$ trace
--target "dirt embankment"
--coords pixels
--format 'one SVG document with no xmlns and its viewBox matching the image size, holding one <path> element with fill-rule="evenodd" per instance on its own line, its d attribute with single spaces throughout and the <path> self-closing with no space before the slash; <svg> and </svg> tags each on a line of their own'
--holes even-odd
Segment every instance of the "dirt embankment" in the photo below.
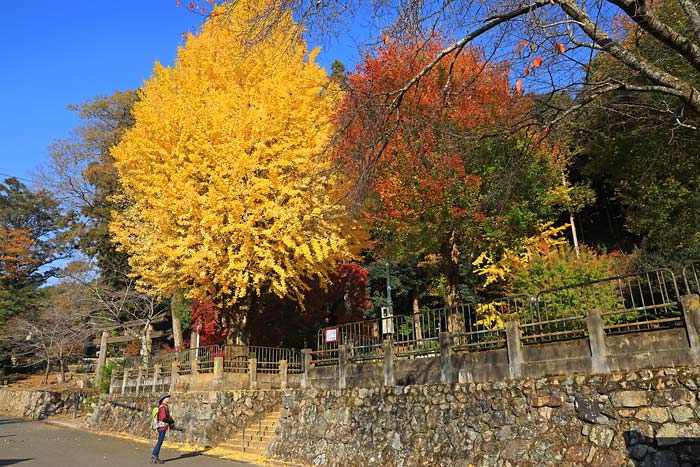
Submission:
<svg viewBox="0 0 700 467">
<path fill-rule="evenodd" d="M 42 374 L 12 374 L 0 378 L 0 388 L 6 389 L 19 390 L 54 391 L 60 392 L 71 391 L 84 390 L 86 385 L 84 381 L 93 375 L 79 373 L 74 374 L 66 372 L 66 381 L 60 382 L 60 373 L 51 373 L 46 383 L 44 380 L 46 375 Z"/>
</svg>

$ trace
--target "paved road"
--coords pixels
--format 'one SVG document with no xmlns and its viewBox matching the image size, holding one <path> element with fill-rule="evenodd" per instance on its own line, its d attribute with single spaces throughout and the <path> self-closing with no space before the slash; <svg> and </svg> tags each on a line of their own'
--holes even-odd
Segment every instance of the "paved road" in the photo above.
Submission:
<svg viewBox="0 0 700 467">
<path fill-rule="evenodd" d="M 0 417 L 0 466 L 37 467 L 79 467 L 114 466 L 125 467 L 149 465 L 149 460 L 153 445 L 99 435 L 86 431 L 61 427 L 37 421 Z M 165 446 L 159 455 L 166 465 L 173 467 L 254 467 L 254 465 L 209 457 L 196 452 L 181 452 Z"/>
</svg>

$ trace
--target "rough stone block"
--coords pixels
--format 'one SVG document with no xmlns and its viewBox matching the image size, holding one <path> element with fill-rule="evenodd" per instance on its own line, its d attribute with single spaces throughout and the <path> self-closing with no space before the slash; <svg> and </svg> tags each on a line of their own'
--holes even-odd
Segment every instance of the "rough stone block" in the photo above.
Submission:
<svg viewBox="0 0 700 467">
<path fill-rule="evenodd" d="M 649 405 L 650 396 L 649 392 L 636 390 L 637 391 L 622 391 L 611 394 L 610 399 L 614 407 L 639 407 Z"/>
</svg>

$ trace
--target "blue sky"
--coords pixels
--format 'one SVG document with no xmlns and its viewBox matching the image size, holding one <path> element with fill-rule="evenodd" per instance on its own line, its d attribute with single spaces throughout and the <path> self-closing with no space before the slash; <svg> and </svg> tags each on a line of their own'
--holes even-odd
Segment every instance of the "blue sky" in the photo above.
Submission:
<svg viewBox="0 0 700 467">
<path fill-rule="evenodd" d="M 54 139 L 67 137 L 78 122 L 75 113 L 66 109 L 67 104 L 83 102 L 98 95 L 110 95 L 116 90 L 135 89 L 149 76 L 155 60 L 172 65 L 183 32 L 195 29 L 202 18 L 176 6 L 174 0 L 130 0 L 108 1 L 68 0 L 63 2 L 41 0 L 33 2 L 6 2 L 0 10 L 3 26 L 3 43 L 0 49 L 0 100 L 2 107 L 0 118 L 0 175 L 3 179 L 8 175 L 29 179 L 38 166 L 47 162 L 48 147 Z"/>
<path fill-rule="evenodd" d="M 53 0 L 4 2 L 0 11 L 3 27 L 3 42 L 0 48 L 0 159 L 0 180 L 10 175 L 29 180 L 40 165 L 48 163 L 48 147 L 54 139 L 67 138 L 78 123 L 77 115 L 65 107 L 70 104 L 79 104 L 99 95 L 109 95 L 117 90 L 136 89 L 149 77 L 155 61 L 168 65 L 173 63 L 184 32 L 196 30 L 203 18 L 181 7 L 177 9 L 175 0 L 68 0 L 60 2 Z M 332 52 L 327 47 L 319 60 L 325 67 L 333 60 Z"/>
</svg>

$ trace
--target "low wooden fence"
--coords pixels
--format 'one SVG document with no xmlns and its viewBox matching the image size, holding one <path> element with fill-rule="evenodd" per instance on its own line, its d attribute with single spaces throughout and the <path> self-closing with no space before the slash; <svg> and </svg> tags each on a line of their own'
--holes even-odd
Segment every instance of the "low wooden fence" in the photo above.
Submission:
<svg viewBox="0 0 700 467">
<path fill-rule="evenodd" d="M 302 371 L 301 352 L 293 349 L 235 345 L 211 345 L 173 352 L 166 352 L 145 358 L 128 359 L 124 361 L 123 368 L 112 372 L 110 393 L 126 393 L 242 389 L 271 389 L 298 386 Z"/>
</svg>

